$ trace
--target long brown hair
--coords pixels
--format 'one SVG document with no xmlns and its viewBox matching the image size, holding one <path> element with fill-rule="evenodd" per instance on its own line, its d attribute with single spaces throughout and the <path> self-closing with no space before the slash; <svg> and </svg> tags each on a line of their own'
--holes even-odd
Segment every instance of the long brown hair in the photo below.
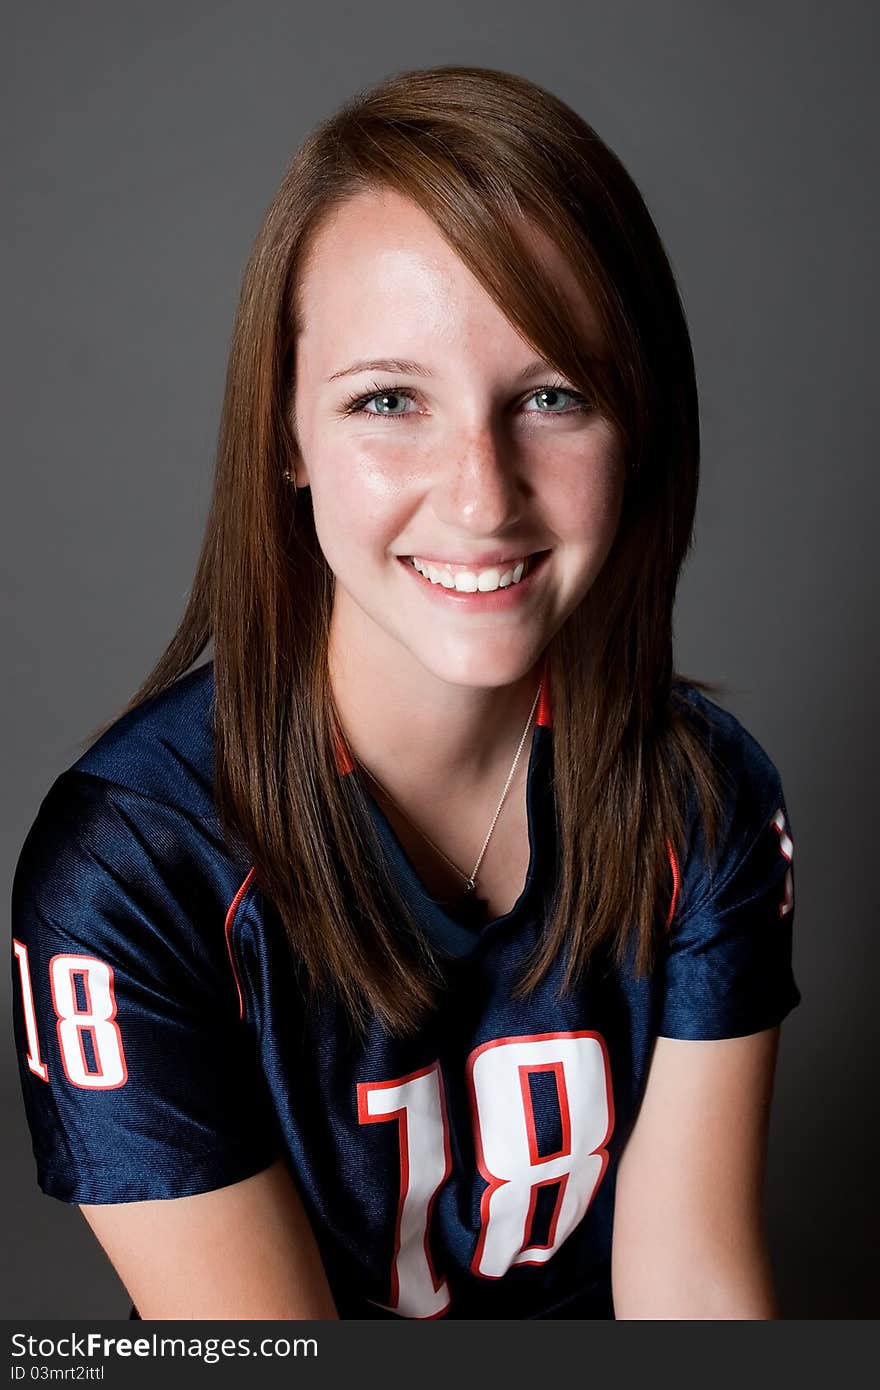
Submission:
<svg viewBox="0 0 880 1390">
<path fill-rule="evenodd" d="M 337 990 L 356 1026 L 376 1015 L 391 1031 L 411 1031 L 437 1000 L 443 972 L 386 869 L 360 793 L 352 799 L 335 757 L 341 728 L 328 678 L 327 649 L 334 579 L 317 543 L 307 489 L 296 493 L 282 477 L 297 451 L 292 408 L 298 274 L 312 237 L 332 208 L 359 192 L 385 186 L 410 198 L 427 213 L 513 325 L 614 423 L 624 443 L 627 472 L 622 518 L 612 549 L 592 588 L 548 645 L 559 856 L 554 905 L 518 994 L 527 994 L 563 952 L 567 989 L 600 946 L 644 972 L 653 967 L 674 884 L 667 841 L 681 863 L 689 789 L 695 790 L 709 853 L 714 852 L 721 803 L 715 768 L 673 665 L 672 612 L 680 569 L 691 544 L 698 482 L 699 424 L 692 348 L 674 276 L 646 204 L 623 166 L 590 126 L 561 100 L 520 76 L 485 68 L 449 66 L 397 73 L 357 95 L 313 130 L 293 159 L 257 236 L 245 273 L 231 346 L 212 501 L 191 595 L 174 638 L 125 711 L 168 688 L 214 640 L 217 806 L 227 832 L 247 848 L 258 885 L 279 913 L 309 985 Z M 563 294 L 523 232 L 529 218 L 550 236 L 578 273 L 604 330 L 608 359 L 596 363 L 574 324 Z M 719 688 L 691 678 L 690 683 L 714 695 Z"/>
</svg>

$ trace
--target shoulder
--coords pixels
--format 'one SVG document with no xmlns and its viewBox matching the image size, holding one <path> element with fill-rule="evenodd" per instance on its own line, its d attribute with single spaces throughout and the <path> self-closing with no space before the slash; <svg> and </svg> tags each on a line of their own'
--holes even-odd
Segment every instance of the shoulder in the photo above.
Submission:
<svg viewBox="0 0 880 1390">
<path fill-rule="evenodd" d="M 82 756 L 59 774 L 43 798 L 20 851 L 13 879 L 13 915 L 19 934 L 50 940 L 53 933 L 95 948 L 115 942 L 138 922 L 171 940 L 192 939 L 228 908 L 249 871 L 248 855 L 239 847 L 231 848 L 221 828 L 214 795 L 213 672 L 209 662 L 117 720 Z"/>
<path fill-rule="evenodd" d="M 780 781 L 779 771 L 768 752 L 749 729 L 729 710 L 723 707 L 690 682 L 678 681 L 674 687 L 674 698 L 686 708 L 692 722 L 700 732 L 714 762 L 725 777 L 738 781 L 746 780 L 756 789 L 772 787 Z"/>
<path fill-rule="evenodd" d="M 729 710 L 724 708 L 691 683 L 680 681 L 674 686 L 674 697 L 685 710 L 708 752 L 719 782 L 728 824 L 739 814 L 757 814 L 760 820 L 762 811 L 782 797 L 782 782 L 779 769 L 768 751 L 751 731 Z"/>
<path fill-rule="evenodd" d="M 699 719 L 718 779 L 721 798 L 718 842 L 712 856 L 707 854 L 702 822 L 691 799 L 676 908 L 667 934 L 661 967 L 662 993 L 657 1034 L 680 1039 L 716 1039 L 740 1037 L 776 1026 L 801 999 L 792 971 L 792 932 L 794 901 L 793 842 L 779 771 L 767 751 L 734 715 L 692 687 L 688 694 L 693 712 Z"/>
<path fill-rule="evenodd" d="M 215 745 L 213 716 L 214 702 L 213 662 L 208 661 L 175 681 L 171 686 L 117 719 L 67 771 L 85 775 L 173 806 L 197 816 L 212 815 L 214 806 L 213 788 Z"/>
<path fill-rule="evenodd" d="M 222 839 L 214 791 L 213 663 L 207 662 L 115 720 L 81 756 L 57 776 L 43 799 L 22 851 L 22 861 L 27 861 L 29 853 L 56 857 L 63 848 L 71 850 L 74 842 L 97 858 L 110 856 L 114 864 L 122 864 L 148 844 L 157 857 L 178 858 L 188 849 L 209 856 L 219 850 Z"/>
<path fill-rule="evenodd" d="M 781 775 L 777 764 L 757 737 L 732 713 L 689 682 L 677 682 L 674 695 L 684 706 L 706 749 L 716 776 L 721 800 L 718 850 L 709 859 L 695 797 L 691 795 L 687 820 L 688 830 L 681 871 L 680 914 L 697 905 L 709 891 L 714 891 L 762 844 L 778 857 L 780 837 L 790 838 L 790 824 Z"/>
</svg>

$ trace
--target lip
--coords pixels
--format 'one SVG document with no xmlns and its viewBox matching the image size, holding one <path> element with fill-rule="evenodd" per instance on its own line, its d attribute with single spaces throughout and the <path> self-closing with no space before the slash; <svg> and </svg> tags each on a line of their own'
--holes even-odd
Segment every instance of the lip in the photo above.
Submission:
<svg viewBox="0 0 880 1390">
<path fill-rule="evenodd" d="M 551 551 L 546 550 L 542 552 L 534 552 L 537 556 L 526 575 L 517 583 L 488 592 L 478 591 L 470 593 L 446 588 L 441 584 L 434 584 L 420 573 L 412 564 L 409 557 L 398 556 L 398 562 L 421 588 L 427 598 L 439 603 L 454 606 L 472 613 L 484 613 L 503 612 L 517 607 L 528 599 L 541 575 Z M 488 567 L 484 561 L 480 567 Z"/>
</svg>

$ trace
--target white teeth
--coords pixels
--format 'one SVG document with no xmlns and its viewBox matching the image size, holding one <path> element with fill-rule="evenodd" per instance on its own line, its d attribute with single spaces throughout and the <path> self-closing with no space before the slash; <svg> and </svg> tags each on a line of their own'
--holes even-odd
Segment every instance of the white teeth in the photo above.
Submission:
<svg viewBox="0 0 880 1390">
<path fill-rule="evenodd" d="M 491 567 L 481 571 L 460 571 L 454 574 L 451 570 L 435 563 L 424 561 L 416 557 L 411 557 L 411 562 L 416 569 L 434 584 L 440 584 L 446 588 L 468 593 L 475 592 L 489 592 L 519 583 L 528 567 L 528 556 L 520 561 L 512 568 L 502 572 L 496 567 Z"/>
</svg>

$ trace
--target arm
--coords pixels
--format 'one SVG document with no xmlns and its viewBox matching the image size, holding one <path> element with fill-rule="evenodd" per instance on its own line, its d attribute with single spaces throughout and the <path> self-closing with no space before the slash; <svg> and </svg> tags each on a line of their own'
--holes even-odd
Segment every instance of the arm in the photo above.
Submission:
<svg viewBox="0 0 880 1390">
<path fill-rule="evenodd" d="M 617 1184 L 612 1255 L 612 1281 L 616 1316 L 620 1319 L 775 1319 L 777 1315 L 761 1213 L 768 1124 L 779 1032 L 775 1027 L 746 1036 L 710 1041 L 657 1038 L 641 1110 L 620 1162 Z"/>
<path fill-rule="evenodd" d="M 41 1187 L 55 1198 L 78 1205 L 144 1317 L 333 1318 L 335 1314 L 316 1245 L 288 1168 L 254 1033 L 242 1018 L 222 923 L 230 879 L 207 834 L 177 808 L 98 778 L 70 771 L 60 777 L 45 799 L 20 854 L 13 890 L 15 1023 L 20 1075 Z"/>
<path fill-rule="evenodd" d="M 176 1199 L 80 1206 L 83 1214 L 144 1319 L 335 1319 L 337 1315 L 315 1239 L 286 1163 L 279 1159 L 265 1170 L 245 1180 L 219 1189 Z"/>
</svg>

